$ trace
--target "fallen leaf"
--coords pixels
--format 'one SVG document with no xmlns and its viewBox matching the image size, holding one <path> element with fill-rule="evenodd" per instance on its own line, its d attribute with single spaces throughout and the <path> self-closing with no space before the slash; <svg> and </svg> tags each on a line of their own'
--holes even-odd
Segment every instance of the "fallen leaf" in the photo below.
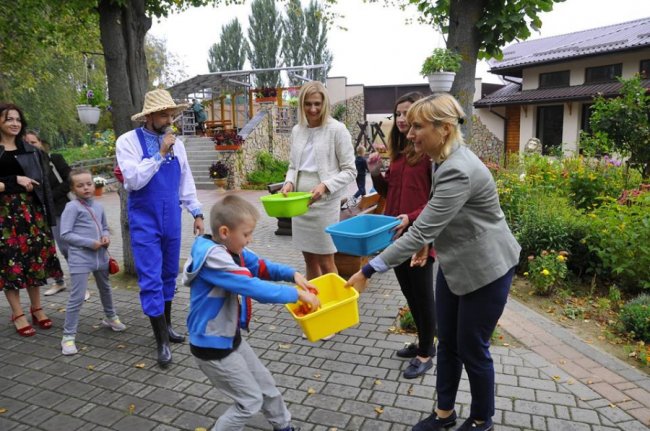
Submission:
<svg viewBox="0 0 650 431">
<path fill-rule="evenodd" d="M 319 379 L 321 378 L 321 374 L 319 373 L 315 373 L 313 376 L 314 378 Z"/>
<path fill-rule="evenodd" d="M 307 391 L 308 394 L 311 395 L 315 394 L 316 392 L 315 388 L 309 387 Z"/>
<path fill-rule="evenodd" d="M 562 378 L 561 377 L 557 375 L 553 375 L 555 376 L 552 376 L 552 378 L 554 381 L 558 381 Z"/>
<path fill-rule="evenodd" d="M 7 412 L 8 410 L 5 408 L 0 408 L 0 414 L 3 414 Z"/>
<path fill-rule="evenodd" d="M 560 360 L 559 363 L 562 364 L 566 364 L 566 360 Z"/>
<path fill-rule="evenodd" d="M 567 380 L 567 384 L 572 385 L 575 383 L 575 380 L 570 378 L 570 379 Z"/>
<path fill-rule="evenodd" d="M 142 369 L 145 368 L 145 363 L 138 363 L 134 365 L 136 366 L 134 367 Z"/>
<path fill-rule="evenodd" d="M 593 383 L 593 381 L 589 380 L 587 380 L 587 384 L 589 385 Z"/>
<path fill-rule="evenodd" d="M 93 365 L 88 365 L 87 368 L 88 370 L 93 371 L 95 368 L 95 366 Z"/>
<path fill-rule="evenodd" d="M 278 346 L 281 349 L 288 349 L 292 346 L 289 344 L 279 343 Z"/>
<path fill-rule="evenodd" d="M 57 311 L 62 313 L 65 312 L 66 309 L 64 308 L 60 308 L 58 309 L 57 310 Z"/>
<path fill-rule="evenodd" d="M 506 347 L 509 347 L 511 345 L 508 343 L 503 343 L 502 345 Z"/>
<path fill-rule="evenodd" d="M 374 409 L 377 414 L 382 414 L 384 411 L 385 410 L 381 407 L 377 407 Z"/>
<path fill-rule="evenodd" d="M 375 383 L 373 384 L 378 386 L 382 384 L 382 382 L 378 379 L 377 379 L 373 382 Z"/>
<path fill-rule="evenodd" d="M 390 327 L 389 327 L 387 331 L 390 333 L 395 333 L 397 331 L 396 327 L 392 326 Z"/>
<path fill-rule="evenodd" d="M 193 431 L 207 431 L 207 429 L 203 427 L 198 427 Z"/>
<path fill-rule="evenodd" d="M 131 415 L 134 414 L 135 410 L 135 404 L 130 404 L 128 409 L 128 413 Z"/>
<path fill-rule="evenodd" d="M 269 330 L 270 330 L 274 331 L 276 328 L 276 326 L 272 325 L 270 327 L 269 325 Z"/>
<path fill-rule="evenodd" d="M 617 406 L 615 404 L 611 403 L 608 405 L 612 408 L 617 408 Z"/>
<path fill-rule="evenodd" d="M 122 344 L 120 344 L 116 346 L 118 349 L 124 349 L 126 346 Z"/>
</svg>

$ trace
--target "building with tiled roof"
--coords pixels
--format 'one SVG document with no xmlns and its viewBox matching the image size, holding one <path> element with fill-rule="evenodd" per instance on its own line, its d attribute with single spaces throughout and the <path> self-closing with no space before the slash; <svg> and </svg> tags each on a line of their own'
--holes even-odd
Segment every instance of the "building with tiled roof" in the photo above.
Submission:
<svg viewBox="0 0 650 431">
<path fill-rule="evenodd" d="M 588 129 L 589 109 L 595 95 L 600 94 L 611 97 L 619 94 L 621 87 L 617 77 L 630 78 L 636 74 L 641 74 L 644 86 L 650 90 L 650 17 L 628 22 L 561 35 L 516 43 L 505 48 L 502 60 L 490 62 L 490 72 L 501 76 L 508 84 L 502 88 L 477 100 L 474 104 L 478 115 L 492 119 L 493 134 L 504 136 L 506 151 L 511 152 L 521 151 L 528 140 L 534 137 L 541 139 L 545 153 L 560 146 L 566 152 L 577 151 L 580 130 Z"/>
</svg>

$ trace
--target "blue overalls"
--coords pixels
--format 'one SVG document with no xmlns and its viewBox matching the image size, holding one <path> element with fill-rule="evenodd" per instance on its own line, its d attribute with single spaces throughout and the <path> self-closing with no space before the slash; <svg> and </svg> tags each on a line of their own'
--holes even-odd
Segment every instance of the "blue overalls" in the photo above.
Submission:
<svg viewBox="0 0 650 431">
<path fill-rule="evenodd" d="M 179 197 L 180 165 L 177 158 L 163 160 L 158 171 L 143 189 L 130 191 L 128 197 L 128 215 L 131 238 L 131 243 L 140 291 L 141 306 L 146 315 L 152 317 L 163 315 L 165 303 L 172 300 L 174 296 L 179 265 L 181 240 L 181 210 Z M 143 159 L 149 157 L 143 130 L 139 127 L 136 131 L 143 153 Z"/>
</svg>

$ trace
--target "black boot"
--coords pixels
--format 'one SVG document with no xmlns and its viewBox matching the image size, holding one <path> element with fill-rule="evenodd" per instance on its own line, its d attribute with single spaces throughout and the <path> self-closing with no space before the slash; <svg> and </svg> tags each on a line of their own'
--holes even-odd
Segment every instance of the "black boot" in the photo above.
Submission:
<svg viewBox="0 0 650 431">
<path fill-rule="evenodd" d="M 185 341 L 185 337 L 179 334 L 173 330 L 171 320 L 171 301 L 166 301 L 165 306 L 164 313 L 167 326 L 167 330 L 170 343 L 181 343 Z"/>
<path fill-rule="evenodd" d="M 172 355 L 169 343 L 169 338 L 167 330 L 167 326 L 164 314 L 154 317 L 149 316 L 157 344 L 158 363 L 162 368 L 166 368 L 172 361 Z"/>
</svg>

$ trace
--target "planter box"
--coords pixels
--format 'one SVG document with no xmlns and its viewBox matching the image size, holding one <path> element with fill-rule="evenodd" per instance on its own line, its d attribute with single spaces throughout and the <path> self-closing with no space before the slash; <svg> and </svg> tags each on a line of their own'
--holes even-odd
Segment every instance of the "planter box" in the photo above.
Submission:
<svg viewBox="0 0 650 431">
<path fill-rule="evenodd" d="M 215 145 L 215 150 L 218 151 L 237 151 L 241 149 L 241 145 L 217 145 L 219 144 Z"/>
<path fill-rule="evenodd" d="M 98 123 L 100 116 L 101 112 L 100 108 L 87 105 L 77 105 L 77 109 L 79 118 L 82 123 L 87 124 L 93 125 Z"/>
</svg>

